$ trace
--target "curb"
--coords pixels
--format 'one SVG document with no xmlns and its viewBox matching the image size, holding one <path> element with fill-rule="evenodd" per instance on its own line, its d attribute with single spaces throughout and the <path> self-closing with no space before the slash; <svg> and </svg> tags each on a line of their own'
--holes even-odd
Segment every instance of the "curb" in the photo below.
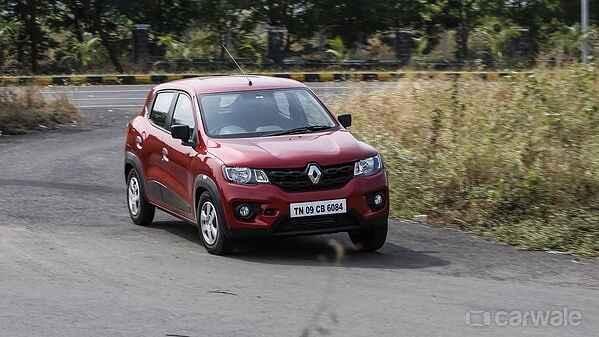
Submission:
<svg viewBox="0 0 599 337">
<path fill-rule="evenodd" d="M 392 81 L 400 79 L 425 79 L 448 80 L 454 79 L 477 80 L 496 80 L 501 78 L 520 77 L 528 77 L 533 75 L 529 72 L 360 72 L 342 73 L 316 72 L 314 73 L 255 73 L 251 75 L 259 75 L 293 79 L 302 82 L 352 81 Z M 50 85 L 80 85 L 84 84 L 97 85 L 110 85 L 157 84 L 180 79 L 204 76 L 221 76 L 225 74 L 180 74 L 178 75 L 115 75 L 85 76 L 79 75 L 57 76 L 6 76 L 0 77 L 0 85 L 21 85 L 34 84 L 43 86 Z"/>
</svg>

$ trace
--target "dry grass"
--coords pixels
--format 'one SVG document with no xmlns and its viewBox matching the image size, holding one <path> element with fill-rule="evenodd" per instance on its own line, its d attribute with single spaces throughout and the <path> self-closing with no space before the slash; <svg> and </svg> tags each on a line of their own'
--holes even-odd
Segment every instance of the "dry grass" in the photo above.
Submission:
<svg viewBox="0 0 599 337">
<path fill-rule="evenodd" d="M 409 218 L 415 214 L 428 214 L 438 222 L 478 232 L 486 236 L 527 249 L 554 249 L 592 256 L 599 256 L 599 86 L 597 69 L 575 67 L 551 72 L 538 70 L 532 79 L 507 79 L 499 82 L 406 80 L 399 83 L 398 89 L 368 93 L 357 91 L 344 100 L 334 104 L 337 112 L 353 112 L 355 121 L 353 131 L 358 138 L 377 147 L 384 158 L 392 184 L 392 214 L 397 217 Z"/>
<path fill-rule="evenodd" d="M 70 101 L 66 95 L 58 95 L 49 100 L 43 96 L 38 87 L 33 86 L 10 89 L 6 88 L 0 94 L 0 131 L 5 134 L 19 134 L 27 131 L 54 127 L 57 125 L 77 122 L 82 120 L 82 116 L 77 108 Z"/>
</svg>

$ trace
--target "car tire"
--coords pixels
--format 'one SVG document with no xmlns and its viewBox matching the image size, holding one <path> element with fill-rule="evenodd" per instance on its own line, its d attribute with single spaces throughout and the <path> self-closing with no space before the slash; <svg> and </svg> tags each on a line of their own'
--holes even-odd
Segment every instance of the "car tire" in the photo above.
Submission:
<svg viewBox="0 0 599 337">
<path fill-rule="evenodd" d="M 386 240 L 388 228 L 388 224 L 383 225 L 375 227 L 376 228 L 354 232 L 350 232 L 349 235 L 350 239 L 354 245 L 357 250 L 365 252 L 373 252 L 381 248 L 384 244 Z"/>
<path fill-rule="evenodd" d="M 206 191 L 201 194 L 197 207 L 196 215 L 199 234 L 201 240 L 205 248 L 210 254 L 219 255 L 227 255 L 232 252 L 234 244 L 233 239 L 227 235 L 225 218 L 223 208 L 210 193 Z"/>
<path fill-rule="evenodd" d="M 127 201 L 129 214 L 134 224 L 142 226 L 148 226 L 152 223 L 155 213 L 155 206 L 149 203 L 146 197 L 144 185 L 137 172 L 135 169 L 131 169 L 127 177 Z"/>
</svg>

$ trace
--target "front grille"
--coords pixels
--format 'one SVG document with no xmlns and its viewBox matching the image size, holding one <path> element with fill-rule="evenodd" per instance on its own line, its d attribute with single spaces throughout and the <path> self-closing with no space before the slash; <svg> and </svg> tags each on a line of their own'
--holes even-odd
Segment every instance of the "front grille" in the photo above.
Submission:
<svg viewBox="0 0 599 337">
<path fill-rule="evenodd" d="M 275 233 L 283 233 L 287 232 L 312 230 L 316 231 L 321 230 L 327 230 L 329 229 L 333 231 L 336 229 L 344 227 L 350 227 L 357 226 L 355 219 L 349 214 L 336 214 L 332 215 L 325 215 L 296 218 L 289 218 L 280 223 Z"/>
<path fill-rule="evenodd" d="M 312 183 L 308 176 L 308 169 L 309 165 L 303 168 L 279 169 L 266 169 L 265 171 L 271 183 L 278 186 L 284 190 L 294 192 L 333 189 L 344 187 L 353 178 L 354 172 L 354 162 L 328 166 L 319 166 L 322 176 L 317 184 Z"/>
</svg>

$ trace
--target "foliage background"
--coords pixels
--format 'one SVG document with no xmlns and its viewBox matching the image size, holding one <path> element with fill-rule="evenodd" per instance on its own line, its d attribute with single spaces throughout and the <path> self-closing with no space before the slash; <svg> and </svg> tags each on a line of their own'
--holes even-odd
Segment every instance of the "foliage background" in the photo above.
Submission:
<svg viewBox="0 0 599 337">
<path fill-rule="evenodd" d="M 239 56 L 259 66 L 266 64 L 266 28 L 279 25 L 284 28 L 284 55 L 289 58 L 328 58 L 342 63 L 349 59 L 393 59 L 394 29 L 406 27 L 413 29 L 416 61 L 459 61 L 486 67 L 522 67 L 509 51 L 514 48 L 510 43 L 518 34 L 517 27 L 530 28 L 530 52 L 544 63 L 570 63 L 579 57 L 581 33 L 578 25 L 580 16 L 580 1 L 551 0 L 378 0 L 153 0 L 3 0 L 0 12 L 0 73 L 53 73 L 62 72 L 143 70 L 143 66 L 131 62 L 131 27 L 135 24 L 150 24 L 152 29 L 152 55 L 168 62 L 195 59 L 220 59 L 225 56 L 220 45 L 225 43 Z M 590 0 L 591 24 L 596 26 L 599 22 L 599 0 Z M 599 41 L 596 28 L 588 37 L 593 45 Z"/>
</svg>

